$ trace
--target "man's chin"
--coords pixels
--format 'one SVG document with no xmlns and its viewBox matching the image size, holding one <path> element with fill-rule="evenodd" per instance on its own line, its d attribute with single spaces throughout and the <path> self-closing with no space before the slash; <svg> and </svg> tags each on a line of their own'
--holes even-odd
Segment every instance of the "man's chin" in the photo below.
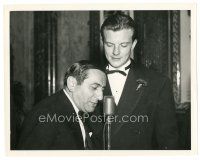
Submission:
<svg viewBox="0 0 200 160">
<path fill-rule="evenodd" d="M 117 68 L 121 67 L 123 64 L 118 61 L 119 62 L 115 62 L 111 61 L 109 62 L 112 67 Z"/>
<path fill-rule="evenodd" d="M 89 113 L 94 112 L 94 111 L 96 107 L 96 104 L 95 106 L 91 106 L 87 111 L 87 113 Z"/>
<path fill-rule="evenodd" d="M 117 68 L 121 67 L 123 65 L 119 64 L 111 64 L 112 67 Z"/>
</svg>

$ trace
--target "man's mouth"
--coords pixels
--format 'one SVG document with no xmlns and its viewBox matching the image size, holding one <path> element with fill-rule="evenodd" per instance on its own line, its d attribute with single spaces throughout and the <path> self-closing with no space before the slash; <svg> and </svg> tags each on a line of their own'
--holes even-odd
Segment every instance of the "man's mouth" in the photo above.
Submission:
<svg viewBox="0 0 200 160">
<path fill-rule="evenodd" d="M 92 102 L 91 101 L 92 105 L 96 106 L 97 104 L 97 102 Z"/>
<path fill-rule="evenodd" d="M 112 60 L 116 60 L 117 61 L 121 59 L 122 58 L 111 57 Z"/>
</svg>

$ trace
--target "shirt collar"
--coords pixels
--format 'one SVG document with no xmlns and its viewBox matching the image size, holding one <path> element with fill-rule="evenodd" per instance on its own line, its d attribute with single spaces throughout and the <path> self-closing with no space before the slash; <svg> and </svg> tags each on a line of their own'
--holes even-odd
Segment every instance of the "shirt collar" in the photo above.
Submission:
<svg viewBox="0 0 200 160">
<path fill-rule="evenodd" d="M 77 115 L 78 115 L 79 110 L 78 107 L 77 107 L 72 99 L 65 89 L 63 89 L 63 90 L 65 94 L 72 104 L 73 107 Z"/>
</svg>

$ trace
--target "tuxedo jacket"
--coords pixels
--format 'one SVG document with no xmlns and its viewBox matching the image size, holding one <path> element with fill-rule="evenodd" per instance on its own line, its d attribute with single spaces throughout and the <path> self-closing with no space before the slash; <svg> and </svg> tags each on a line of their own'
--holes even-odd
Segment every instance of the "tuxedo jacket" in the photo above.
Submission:
<svg viewBox="0 0 200 160">
<path fill-rule="evenodd" d="M 76 115 L 75 111 L 71 103 L 65 94 L 63 90 L 58 92 L 42 101 L 34 107 L 32 112 L 27 116 L 24 122 L 21 135 L 18 146 L 18 149 L 29 150 L 79 150 L 84 149 L 84 145 L 81 131 L 80 127 L 79 122 L 73 119 L 77 116 Z"/>
<path fill-rule="evenodd" d="M 135 150 L 158 149 L 177 149 L 177 143 L 178 139 L 174 100 L 171 83 L 168 78 L 155 72 L 141 66 L 136 65 L 132 60 L 131 65 L 120 99 L 118 104 L 116 107 L 115 115 L 114 116 L 116 120 L 112 120 L 111 129 L 111 149 L 116 150 Z M 95 132 L 96 137 L 100 137 L 103 138 L 103 126 L 94 125 L 96 133 Z M 103 95 L 112 95 L 109 82 L 108 81 Z M 94 113 L 95 115 L 103 114 L 102 105 L 97 107 Z M 100 147 L 101 149 L 103 140 L 99 140 Z"/>
</svg>

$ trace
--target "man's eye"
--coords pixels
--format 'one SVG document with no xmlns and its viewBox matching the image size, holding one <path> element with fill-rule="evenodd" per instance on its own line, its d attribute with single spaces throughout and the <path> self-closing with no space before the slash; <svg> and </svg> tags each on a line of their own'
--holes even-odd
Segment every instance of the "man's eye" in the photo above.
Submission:
<svg viewBox="0 0 200 160">
<path fill-rule="evenodd" d="M 97 86 L 91 86 L 91 89 L 96 90 L 97 88 Z"/>
<path fill-rule="evenodd" d="M 109 47 L 112 47 L 114 45 L 111 43 L 107 43 L 105 44 Z"/>
<path fill-rule="evenodd" d="M 126 43 L 122 43 L 121 46 L 123 47 L 127 47 L 129 45 Z"/>
</svg>

